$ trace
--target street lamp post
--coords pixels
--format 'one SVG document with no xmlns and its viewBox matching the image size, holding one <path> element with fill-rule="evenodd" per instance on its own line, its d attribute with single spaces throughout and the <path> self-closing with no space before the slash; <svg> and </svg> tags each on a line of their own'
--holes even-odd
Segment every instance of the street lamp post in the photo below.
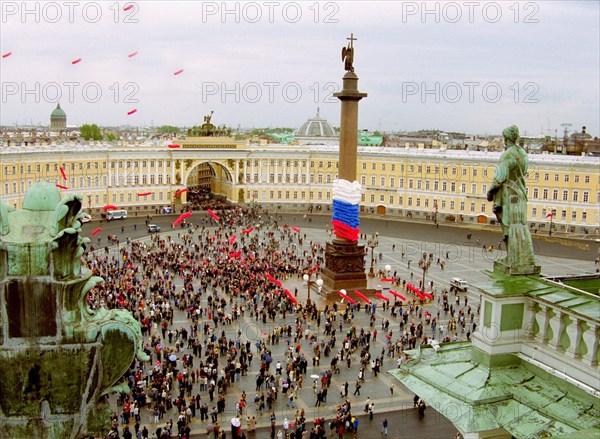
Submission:
<svg viewBox="0 0 600 439">
<path fill-rule="evenodd" d="M 307 306 L 310 306 L 311 304 L 310 294 L 311 290 L 311 284 L 314 282 L 311 280 L 312 272 L 309 271 L 309 272 L 303 275 L 303 279 L 307 284 Z M 324 282 L 321 278 L 319 278 L 315 281 L 313 281 L 317 284 L 318 290 L 320 293 Z"/>
<path fill-rule="evenodd" d="M 392 265 L 386 264 L 384 268 L 384 269 L 386 273 L 386 278 L 389 278 L 389 274 L 391 270 L 391 266 Z"/>
<path fill-rule="evenodd" d="M 374 250 L 378 245 L 379 244 L 378 239 L 378 232 L 376 232 L 372 237 L 368 239 L 367 244 L 368 247 L 371 248 L 371 261 L 369 273 L 369 277 L 373 277 L 375 276 L 374 269 Z"/>
<path fill-rule="evenodd" d="M 431 265 L 431 260 L 427 257 L 427 253 L 423 252 L 422 258 L 420 259 L 418 264 L 419 266 L 423 271 L 423 281 L 422 279 L 423 285 L 423 292 L 425 292 L 426 288 L 425 277 L 426 279 L 426 273 L 430 267 Z"/>
<path fill-rule="evenodd" d="M 553 219 L 556 213 L 556 209 L 551 209 L 550 218 L 550 225 L 549 236 L 552 236 L 553 224 Z"/>
</svg>

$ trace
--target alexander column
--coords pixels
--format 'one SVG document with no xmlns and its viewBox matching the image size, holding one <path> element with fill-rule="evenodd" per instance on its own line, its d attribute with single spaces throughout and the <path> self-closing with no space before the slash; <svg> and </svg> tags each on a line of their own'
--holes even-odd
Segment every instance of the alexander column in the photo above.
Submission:
<svg viewBox="0 0 600 439">
<path fill-rule="evenodd" d="M 368 94 L 358 92 L 358 76 L 354 73 L 353 60 L 354 51 L 353 43 L 356 39 L 351 33 L 348 46 L 342 49 L 342 59 L 345 64 L 346 73 L 343 78 L 343 87 L 341 92 L 333 94 L 341 101 L 341 109 L 339 163 L 339 179 L 333 182 L 333 213 L 332 217 L 333 229 L 336 238 L 330 243 L 326 243 L 325 266 L 322 272 L 325 293 L 336 293 L 341 289 L 351 290 L 356 289 L 365 289 L 367 285 L 364 263 L 364 246 L 358 246 L 359 230 L 359 204 L 361 200 L 361 187 L 356 179 L 357 167 L 358 123 L 358 102 Z"/>
</svg>

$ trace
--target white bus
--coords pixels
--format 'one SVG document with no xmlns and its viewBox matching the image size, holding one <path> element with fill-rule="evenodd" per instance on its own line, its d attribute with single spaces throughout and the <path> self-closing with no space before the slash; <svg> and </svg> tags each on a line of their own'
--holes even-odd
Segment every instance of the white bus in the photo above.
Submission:
<svg viewBox="0 0 600 439">
<path fill-rule="evenodd" d="M 102 214 L 105 218 L 109 221 L 116 219 L 123 219 L 127 218 L 128 215 L 127 210 L 121 209 L 119 210 L 109 210 Z"/>
</svg>

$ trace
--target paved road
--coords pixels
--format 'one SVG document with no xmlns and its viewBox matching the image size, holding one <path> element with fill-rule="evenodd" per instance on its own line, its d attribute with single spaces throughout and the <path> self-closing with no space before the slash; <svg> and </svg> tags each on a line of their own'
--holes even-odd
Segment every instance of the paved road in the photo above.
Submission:
<svg viewBox="0 0 600 439">
<path fill-rule="evenodd" d="M 400 249 L 404 240 L 408 242 L 419 240 L 449 245 L 456 245 L 480 249 L 477 239 L 483 244 L 490 244 L 495 247 L 502 240 L 499 227 L 441 223 L 438 229 L 430 222 L 393 219 L 385 219 L 381 217 L 366 217 L 361 219 L 361 232 L 370 235 L 376 232 L 396 240 L 396 247 Z M 534 252 L 539 256 L 559 256 L 563 258 L 589 261 L 593 261 L 598 255 L 600 243 L 589 240 L 584 240 L 561 237 L 533 234 Z M 145 225 L 146 215 L 126 219 L 100 223 L 95 221 L 84 225 L 84 234 L 88 228 L 90 232 L 100 225 L 104 230 L 96 237 L 102 237 L 104 246 L 106 234 L 128 237 L 135 239 L 147 234 Z M 281 222 L 300 227 L 308 227 L 324 231 L 331 218 L 329 213 L 313 215 L 310 223 L 303 218 L 303 214 L 283 213 Z M 171 224 L 178 215 L 153 215 L 151 222 L 162 227 L 163 231 L 173 230 Z M 205 211 L 194 212 L 193 219 L 200 218 L 208 220 L 208 215 Z M 467 240 L 467 233 L 472 233 L 472 238 Z M 121 226 L 126 228 L 125 233 L 121 233 Z M 97 239 L 92 242 L 97 245 Z M 138 226 L 134 231 L 134 224 Z"/>
<path fill-rule="evenodd" d="M 375 414 L 373 420 L 369 420 L 367 415 L 359 415 L 359 424 L 356 437 L 360 439 L 370 439 L 384 437 L 381 430 L 384 419 L 388 419 L 388 438 L 393 439 L 454 439 L 457 431 L 449 421 L 432 407 L 427 407 L 424 419 L 420 420 L 416 409 L 410 408 L 392 413 Z M 247 439 L 270 439 L 270 427 L 257 428 L 256 433 L 246 433 Z M 206 433 L 191 434 L 191 439 L 207 438 Z M 306 427 L 309 432 L 313 425 L 313 422 L 307 422 Z M 230 432 L 230 425 L 226 425 L 227 437 L 231 437 Z M 337 437 L 336 434 L 328 437 Z"/>
<path fill-rule="evenodd" d="M 422 273 L 413 270 L 423 249 L 443 258 L 447 251 L 450 256 L 445 270 L 434 264 L 427 274 L 427 280 L 433 280 L 436 286 L 447 286 L 450 279 L 455 276 L 465 277 L 471 283 L 476 283 L 487 277 L 483 271 L 491 269 L 494 255 L 483 255 L 471 245 L 457 245 L 450 239 L 435 241 L 436 233 L 440 238 L 457 237 L 465 233 L 465 229 L 441 226 L 437 229 L 429 224 L 389 222 L 387 232 L 382 228 L 382 222 L 369 220 L 363 222 L 363 229 L 368 233 L 376 226 L 380 227 L 380 237 L 377 249 L 376 268 L 381 268 L 388 264 L 402 279 L 409 279 L 411 272 L 417 282 Z M 395 395 L 390 395 L 389 386 L 392 379 L 384 373 L 375 377 L 369 370 L 361 395 L 352 395 L 357 371 L 355 358 L 351 369 L 342 364 L 340 375 L 334 375 L 328 404 L 322 407 L 315 407 L 315 396 L 311 387 L 311 380 L 307 378 L 304 388 L 298 392 L 297 407 L 305 409 L 308 421 L 323 416 L 330 419 L 334 414 L 334 404 L 340 403 L 339 387 L 347 380 L 351 388 L 349 398 L 353 405 L 353 412 L 359 411 L 368 396 L 375 404 L 376 419 L 371 423 L 365 419 L 361 420 L 360 438 L 380 437 L 381 416 L 390 415 L 390 437 L 397 438 L 412 437 L 453 438 L 456 430 L 449 421 L 430 407 L 424 422 L 419 422 L 412 408 L 412 393 L 395 381 Z M 226 331 L 227 337 L 234 339 L 238 330 L 242 331 L 242 341 L 249 340 L 253 344 L 276 327 L 294 322 L 294 315 L 264 324 L 246 314 L 232 324 L 218 329 Z M 556 274 L 591 272 L 595 269 L 593 260 L 564 259 L 548 256 L 538 256 L 544 272 Z M 332 238 L 324 232 L 329 216 L 316 216 L 310 224 L 299 215 L 290 214 L 281 220 L 302 228 L 300 233 L 308 235 L 303 247 L 307 249 L 308 241 L 326 242 Z M 105 245 L 107 233 L 148 240 L 143 218 L 129 218 L 128 220 L 102 224 L 101 245 Z M 228 394 L 226 413 L 219 418 L 220 424 L 228 429 L 233 407 L 244 389 L 251 400 L 256 392 L 254 380 L 258 364 L 254 363 L 248 374 L 240 379 Z M 390 311 L 381 311 L 378 307 L 376 323 L 370 328 L 368 316 L 364 311 L 356 312 L 352 325 L 370 330 L 381 329 L 381 323 L 388 318 L 396 335 L 398 330 L 397 320 L 390 317 Z M 269 421 L 267 413 L 260 416 L 251 402 L 248 410 L 251 415 L 257 415 L 259 431 L 249 438 L 267 438 Z M 296 275 L 284 280 L 284 287 L 293 292 L 297 287 L 299 301 L 306 301 L 306 287 Z M 288 409 L 281 397 L 274 407 L 280 428 L 284 415 L 293 420 L 295 410 Z M 178 232 L 171 229 L 170 224 L 176 216 L 159 216 L 151 221 L 162 226 L 176 242 Z M 288 343 L 282 342 L 270 346 L 274 359 L 282 358 Z M 323 358 L 320 365 L 309 367 L 308 375 L 321 373 L 329 368 L 329 358 Z M 198 418 L 192 422 L 194 437 L 204 437 L 205 425 Z M 557 243 L 549 243 L 555 247 L 551 253 L 565 255 L 575 251 L 571 245 L 563 247 Z M 176 312 L 174 328 L 188 327 L 189 323 L 182 312 Z M 379 337 L 373 344 L 373 351 L 376 355 L 385 345 L 385 338 Z M 149 413 L 143 413 L 142 423 L 154 432 L 157 426 L 151 423 Z M 395 369 L 395 359 L 386 357 L 381 370 Z M 313 294 L 313 299 L 321 309 L 331 300 Z M 379 278 L 369 278 L 369 288 L 382 288 Z M 430 304 L 423 308 L 433 314 L 437 313 L 437 304 Z M 303 349 L 311 359 L 309 341 L 302 341 Z M 438 337 L 446 335 L 444 313 L 439 324 L 443 331 Z M 99 226 L 97 221 L 83 226 L 91 230 Z M 177 419 L 177 414 L 169 413 L 166 418 Z M 470 303 L 476 303 L 478 297 L 469 297 Z M 346 331 L 351 325 L 345 322 L 342 331 Z M 195 214 L 193 218 L 203 218 L 204 214 Z M 113 247 L 109 252 L 114 255 L 117 249 Z M 125 233 L 121 234 L 121 226 L 125 226 Z M 132 227 L 134 223 L 138 224 L 137 230 Z M 366 258 L 368 267 L 371 258 Z M 407 267 L 410 259 L 413 265 Z M 181 282 L 175 278 L 177 286 Z"/>
</svg>

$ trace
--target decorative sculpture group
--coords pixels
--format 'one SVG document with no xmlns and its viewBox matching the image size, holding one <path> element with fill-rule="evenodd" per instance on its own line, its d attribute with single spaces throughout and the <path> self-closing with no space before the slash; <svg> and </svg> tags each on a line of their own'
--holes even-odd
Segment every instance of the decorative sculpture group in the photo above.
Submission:
<svg viewBox="0 0 600 439">
<path fill-rule="evenodd" d="M 74 194 L 61 199 L 57 186 L 43 181 L 31 186 L 23 201 L 23 209 L 17 210 L 0 202 L 0 378 L 0 437 L 76 438 L 91 432 L 105 431 L 103 424 L 108 418 L 102 396 L 115 389 L 129 391 L 126 384 L 114 386 L 136 359 L 147 360 L 148 356 L 143 352 L 142 337 L 139 323 L 126 310 L 89 309 L 85 296 L 102 278 L 94 276 L 80 264 L 89 238 L 81 237 L 82 195 Z"/>
</svg>

